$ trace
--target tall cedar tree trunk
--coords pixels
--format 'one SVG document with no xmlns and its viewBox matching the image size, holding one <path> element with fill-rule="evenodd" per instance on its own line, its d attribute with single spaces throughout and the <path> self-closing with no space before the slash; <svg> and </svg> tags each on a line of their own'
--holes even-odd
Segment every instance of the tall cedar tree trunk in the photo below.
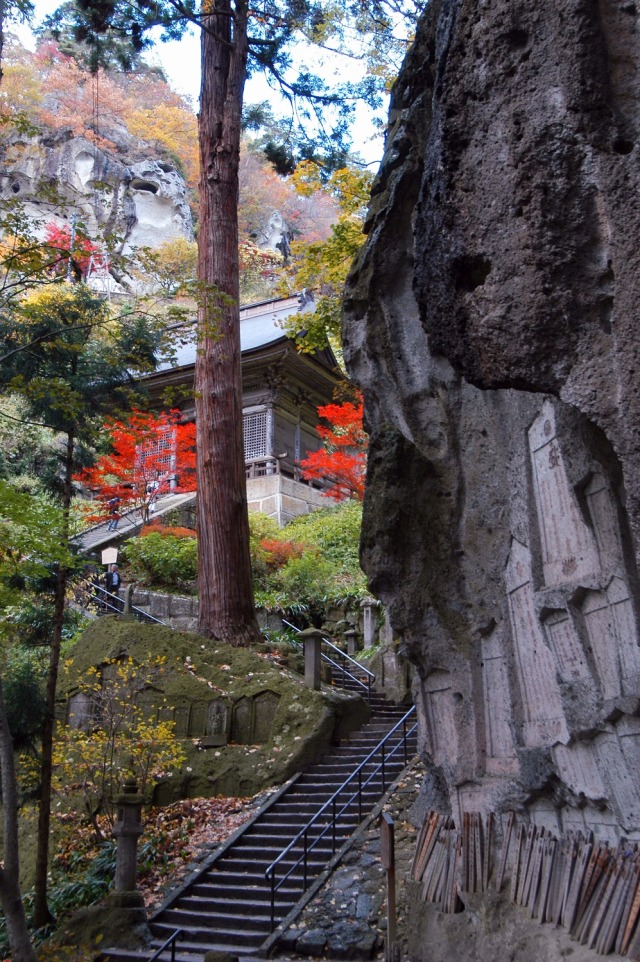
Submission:
<svg viewBox="0 0 640 962">
<path fill-rule="evenodd" d="M 2 683 L 0 678 L 0 774 L 2 794 L 3 826 L 3 863 L 0 869 L 0 901 L 5 918 L 12 958 L 13 962 L 36 962 L 36 956 L 30 938 L 19 886 L 18 812 L 13 742 L 7 721 L 3 697 Z"/>
<path fill-rule="evenodd" d="M 40 783 L 40 793 L 35 874 L 34 923 L 37 928 L 47 925 L 54 921 L 48 907 L 47 890 L 51 804 L 51 793 L 53 758 L 53 740 L 55 720 L 55 701 L 64 618 L 67 572 L 63 565 L 59 565 L 56 576 L 52 635 L 46 693 L 46 709 L 42 732 Z M 63 518 L 61 536 L 63 543 L 67 544 L 69 539 L 69 517 L 72 494 L 72 480 L 74 461 L 74 435 L 68 432 L 65 452 L 62 503 Z"/>
<path fill-rule="evenodd" d="M 198 269 L 200 290 L 198 354 L 195 373 L 196 400 L 199 576 L 199 633 L 236 646 L 246 645 L 259 638 L 253 598 L 242 428 L 242 394 L 240 340 L 238 260 L 238 177 L 243 90 L 246 75 L 248 11 L 244 0 L 239 0 L 232 11 L 230 0 L 209 0 L 201 34 L 202 75 L 199 123 L 200 177 L 200 211 Z"/>
</svg>

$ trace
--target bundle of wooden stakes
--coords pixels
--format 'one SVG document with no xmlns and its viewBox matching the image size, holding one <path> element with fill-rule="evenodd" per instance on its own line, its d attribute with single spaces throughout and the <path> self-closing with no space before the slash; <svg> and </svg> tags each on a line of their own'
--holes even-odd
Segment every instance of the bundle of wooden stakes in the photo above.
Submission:
<svg viewBox="0 0 640 962">
<path fill-rule="evenodd" d="M 429 812 L 419 833 L 411 874 L 414 881 L 423 881 L 423 897 L 425 901 L 437 903 L 442 911 L 450 914 L 460 911 L 463 907 L 459 897 L 459 891 L 482 892 L 486 890 L 490 877 L 493 836 L 493 815 L 488 816 L 486 830 L 481 815 L 474 813 L 465 813 L 462 834 L 456 830 L 452 819 L 434 812 Z"/>
<path fill-rule="evenodd" d="M 542 827 L 520 824 L 517 828 L 511 869 L 510 896 L 512 902 L 528 909 L 531 918 L 565 927 L 572 937 L 603 955 L 615 952 L 640 962 L 640 855 L 637 844 L 620 844 L 616 848 L 595 841 L 592 834 L 570 833 L 559 839 Z M 427 815 L 419 833 L 411 874 L 412 879 L 423 884 L 423 900 L 436 903 L 445 914 L 462 911 L 461 892 L 481 893 L 487 891 L 492 872 L 495 818 L 492 813 L 485 819 L 478 813 L 464 813 L 462 833 L 458 832 L 452 819 L 432 811 Z M 501 855 L 495 882 L 498 892 L 503 886 L 515 824 L 515 815 L 512 811 L 506 818 Z"/>
</svg>

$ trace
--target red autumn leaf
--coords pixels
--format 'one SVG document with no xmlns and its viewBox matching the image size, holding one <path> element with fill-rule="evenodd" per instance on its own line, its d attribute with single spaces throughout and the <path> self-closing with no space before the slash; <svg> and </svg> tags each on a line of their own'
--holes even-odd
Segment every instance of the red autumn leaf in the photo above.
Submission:
<svg viewBox="0 0 640 962">
<path fill-rule="evenodd" d="M 92 490 L 98 503 L 92 520 L 103 521 L 110 515 L 106 504 L 114 497 L 120 498 L 119 513 L 131 509 L 140 509 L 146 517 L 157 498 L 172 491 L 188 492 L 196 489 L 195 464 L 196 460 L 195 423 L 181 423 L 179 410 L 157 415 L 134 410 L 126 421 L 111 419 L 103 426 L 110 439 L 110 453 L 101 456 L 94 465 L 74 475 L 74 479 Z"/>
<path fill-rule="evenodd" d="M 332 404 L 318 407 L 318 415 L 328 421 L 327 425 L 318 425 L 316 430 L 323 443 L 323 448 L 310 454 L 301 463 L 303 477 L 308 480 L 318 480 L 328 482 L 329 486 L 325 493 L 337 501 L 341 501 L 348 498 L 363 499 L 365 479 L 368 439 L 363 427 L 363 401 L 356 404 L 346 402 L 342 404 Z"/>
</svg>

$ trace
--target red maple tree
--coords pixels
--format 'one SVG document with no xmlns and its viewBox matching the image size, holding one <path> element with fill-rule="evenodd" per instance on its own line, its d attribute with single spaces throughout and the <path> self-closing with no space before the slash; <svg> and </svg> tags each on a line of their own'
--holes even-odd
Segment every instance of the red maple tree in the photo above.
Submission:
<svg viewBox="0 0 640 962">
<path fill-rule="evenodd" d="M 92 521 L 105 521 L 110 515 L 108 504 L 113 498 L 119 498 L 118 513 L 139 510 L 144 521 L 148 521 L 158 498 L 175 491 L 182 493 L 196 490 L 196 446 L 194 422 L 180 423 L 180 411 L 174 410 L 156 415 L 134 409 L 126 422 L 112 418 L 103 427 L 110 438 L 110 452 L 98 458 L 95 464 L 74 475 L 74 480 L 89 488 L 94 494 L 99 508 L 88 517 Z"/>
<path fill-rule="evenodd" d="M 80 280 L 84 278 L 88 270 L 92 257 L 96 256 L 98 248 L 83 232 L 77 229 L 72 230 L 69 226 L 65 225 L 60 226 L 50 221 L 45 228 L 45 242 L 52 254 L 52 271 L 57 274 L 64 274 L 69 270 L 72 274 L 74 280 Z"/>
<path fill-rule="evenodd" d="M 318 415 L 329 423 L 317 425 L 316 430 L 323 442 L 323 448 L 310 454 L 300 463 L 303 479 L 323 481 L 329 485 L 324 493 L 338 501 L 352 498 L 363 501 L 364 492 L 368 438 L 363 428 L 363 402 L 361 397 L 357 403 L 347 402 L 340 404 L 331 404 L 318 407 Z"/>
</svg>

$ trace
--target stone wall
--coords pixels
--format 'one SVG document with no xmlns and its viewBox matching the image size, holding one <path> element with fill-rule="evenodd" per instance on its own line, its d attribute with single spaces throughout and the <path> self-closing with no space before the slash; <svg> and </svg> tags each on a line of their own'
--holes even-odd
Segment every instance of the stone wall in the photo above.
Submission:
<svg viewBox="0 0 640 962">
<path fill-rule="evenodd" d="M 371 440 L 362 556 L 373 592 L 382 599 L 414 669 L 414 693 L 421 723 L 421 752 L 429 771 L 424 803 L 460 818 L 463 811 L 516 811 L 557 832 L 590 827 L 602 838 L 640 837 L 640 662 L 638 609 L 640 372 L 636 290 L 640 207 L 635 143 L 638 127 L 636 4 L 574 0 L 530 5 L 520 0 L 431 0 L 394 92 L 387 148 L 368 218 L 368 242 L 350 277 L 344 326 L 345 354 L 350 372 L 363 387 Z"/>
<path fill-rule="evenodd" d="M 305 483 L 276 474 L 247 479 L 247 498 L 249 511 L 260 512 L 276 520 L 281 527 L 295 518 L 321 508 L 327 507 L 328 499 L 322 492 Z"/>
</svg>

